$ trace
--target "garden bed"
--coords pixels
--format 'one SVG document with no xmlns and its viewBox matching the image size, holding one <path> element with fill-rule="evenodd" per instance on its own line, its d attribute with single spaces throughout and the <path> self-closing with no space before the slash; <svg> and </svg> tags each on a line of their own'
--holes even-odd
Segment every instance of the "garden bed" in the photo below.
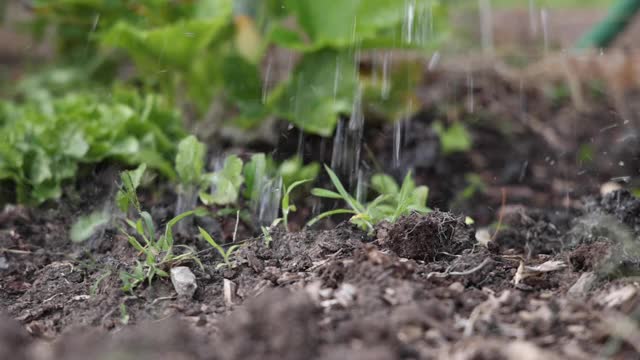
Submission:
<svg viewBox="0 0 640 360">
<path fill-rule="evenodd" d="M 204 268 L 188 263 L 199 285 L 193 298 L 178 297 L 169 279 L 159 279 L 130 293 L 122 292 L 119 271 L 132 267 L 139 254 L 115 228 L 108 228 L 82 245 L 68 242 L 68 230 L 75 218 L 101 206 L 113 196 L 117 172 L 107 166 L 85 176 L 62 199 L 38 208 L 6 207 L 0 215 L 0 305 L 7 313 L 0 323 L 0 358 L 49 359 L 108 358 L 107 354 L 148 359 L 455 359 L 584 358 L 603 356 L 626 359 L 637 354 L 640 333 L 636 323 L 639 301 L 640 247 L 636 241 L 640 225 L 640 201 L 626 190 L 600 192 L 603 183 L 629 175 L 638 165 L 633 146 L 619 141 L 628 131 L 623 121 L 612 115 L 607 99 L 600 99 L 588 113 L 575 112 L 568 98 L 550 98 L 529 87 L 522 88 L 483 68 L 471 72 L 474 80 L 469 87 L 469 72 L 443 70 L 427 73 L 418 94 L 424 110 L 403 125 L 401 164 L 393 160 L 393 125 L 377 125 L 366 128 L 364 142 L 370 150 L 368 160 L 400 178 L 405 169 L 414 167 L 416 183 L 430 186 L 429 206 L 437 210 L 424 215 L 412 214 L 392 224 L 380 223 L 370 235 L 345 222 L 327 230 L 311 229 L 290 233 L 272 230 L 270 247 L 264 238 L 243 225 L 234 237 L 234 218 L 206 224 L 226 239 L 236 238 L 242 246 L 235 254 L 232 268 L 215 269 L 221 257 L 191 232 L 178 236 L 179 243 L 194 245 Z M 466 121 L 474 143 L 470 151 L 446 155 L 430 124 L 441 118 Z M 294 129 L 282 136 L 277 152 L 284 158 L 299 151 L 306 160 L 330 162 L 330 152 L 319 154 L 319 137 L 305 137 L 301 147 Z M 160 183 L 157 191 L 141 199 L 159 220 L 171 218 L 175 197 L 170 187 Z M 305 215 L 311 214 L 311 202 L 302 200 L 291 227 L 303 228 Z"/>
</svg>

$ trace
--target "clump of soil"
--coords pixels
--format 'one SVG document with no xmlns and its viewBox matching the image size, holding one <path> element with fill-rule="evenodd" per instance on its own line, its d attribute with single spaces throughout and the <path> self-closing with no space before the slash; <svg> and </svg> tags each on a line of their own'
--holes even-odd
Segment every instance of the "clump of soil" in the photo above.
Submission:
<svg viewBox="0 0 640 360">
<path fill-rule="evenodd" d="M 473 233 L 471 227 L 465 224 L 464 219 L 445 212 L 434 211 L 423 215 L 415 213 L 401 218 L 393 224 L 382 224 L 377 231 L 377 237 L 379 242 L 384 248 L 388 248 L 401 257 L 415 260 L 432 261 L 436 260 L 442 253 L 457 254 L 463 250 L 472 246 Z"/>
<path fill-rule="evenodd" d="M 518 209 L 509 213 L 504 216 L 503 223 L 495 236 L 494 242 L 499 248 L 501 252 L 512 250 L 530 257 L 540 254 L 551 254 L 560 251 L 565 245 L 560 231 L 567 226 L 562 220 L 557 217 L 553 217 L 551 213 L 538 210 L 530 210 Z"/>
</svg>

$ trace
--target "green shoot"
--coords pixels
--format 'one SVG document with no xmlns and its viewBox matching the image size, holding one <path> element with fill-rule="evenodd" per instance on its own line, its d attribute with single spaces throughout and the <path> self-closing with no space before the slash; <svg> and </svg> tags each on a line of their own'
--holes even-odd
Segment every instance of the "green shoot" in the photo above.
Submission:
<svg viewBox="0 0 640 360">
<path fill-rule="evenodd" d="M 219 245 L 207 231 L 200 227 L 198 227 L 200 233 L 205 240 L 221 255 L 223 259 L 223 263 L 217 265 L 216 268 L 224 267 L 231 268 L 232 266 L 230 259 L 231 255 L 241 246 L 237 245 L 233 245 L 229 247 L 226 251 L 223 247 Z"/>
<path fill-rule="evenodd" d="M 296 206 L 290 202 L 290 195 L 293 190 L 297 187 L 308 182 L 312 181 L 312 179 L 303 180 L 297 181 L 293 183 L 287 188 L 285 184 L 286 189 L 283 197 L 281 201 L 281 206 L 283 217 L 283 221 L 284 227 L 287 232 L 289 231 L 288 223 L 288 219 L 289 213 L 297 211 Z"/>
<path fill-rule="evenodd" d="M 213 186 L 213 193 L 200 192 L 200 198 L 205 204 L 226 205 L 230 205 L 235 204 L 238 200 L 241 187 L 244 182 L 243 169 L 243 162 L 237 155 L 231 155 L 226 158 L 222 169 L 213 173 L 210 177 L 211 182 Z"/>
<path fill-rule="evenodd" d="M 263 235 L 264 241 L 264 245 L 268 248 L 273 240 L 273 238 L 268 227 L 264 226 L 261 227 L 261 228 Z"/>
<path fill-rule="evenodd" d="M 125 219 L 125 223 L 132 229 L 134 236 L 123 228 L 119 229 L 126 237 L 130 245 L 134 247 L 145 259 L 143 263 L 137 261 L 132 273 L 122 272 L 120 276 L 124 291 L 130 292 L 146 281 L 150 284 L 156 276 L 161 277 L 169 277 L 167 270 L 177 264 L 187 261 L 193 261 L 202 267 L 202 265 L 192 249 L 186 246 L 179 246 L 186 250 L 180 254 L 175 254 L 174 249 L 178 246 L 174 246 L 173 227 L 180 221 L 189 216 L 196 215 L 200 216 L 204 214 L 202 210 L 194 210 L 183 213 L 173 218 L 166 224 L 163 234 L 157 238 L 156 230 L 153 220 L 148 212 L 141 209 L 136 193 L 136 188 L 142 175 L 144 168 L 131 172 L 126 170 L 121 176 L 123 183 L 118 194 L 124 194 L 118 199 L 127 199 L 120 205 L 134 206 L 139 217 L 137 220 Z M 129 209 L 121 207 L 126 212 Z"/>
<path fill-rule="evenodd" d="M 314 196 L 325 198 L 344 200 L 349 208 L 334 209 L 323 213 L 317 216 L 308 223 L 308 227 L 327 217 L 340 214 L 352 214 L 350 221 L 362 229 L 371 232 L 376 224 L 382 221 L 395 222 L 401 216 L 414 212 L 425 213 L 430 211 L 426 206 L 428 194 L 428 189 L 425 185 L 416 187 L 409 171 L 400 187 L 390 176 L 382 174 L 373 175 L 371 182 L 371 187 L 380 194 L 369 203 L 363 204 L 348 193 L 336 175 L 327 165 L 324 166 L 337 192 L 326 189 L 316 188 L 311 191 Z"/>
</svg>

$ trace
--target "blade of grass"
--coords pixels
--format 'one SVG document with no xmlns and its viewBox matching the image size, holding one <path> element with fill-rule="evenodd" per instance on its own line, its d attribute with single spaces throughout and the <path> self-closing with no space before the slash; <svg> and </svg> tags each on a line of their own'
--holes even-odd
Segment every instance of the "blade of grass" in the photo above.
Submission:
<svg viewBox="0 0 640 360">
<path fill-rule="evenodd" d="M 318 222 L 318 221 L 330 216 L 340 214 L 357 214 L 357 212 L 353 210 L 345 209 L 335 209 L 337 210 L 333 210 L 325 212 L 315 217 L 311 220 L 308 222 L 306 226 L 311 226 Z"/>
</svg>

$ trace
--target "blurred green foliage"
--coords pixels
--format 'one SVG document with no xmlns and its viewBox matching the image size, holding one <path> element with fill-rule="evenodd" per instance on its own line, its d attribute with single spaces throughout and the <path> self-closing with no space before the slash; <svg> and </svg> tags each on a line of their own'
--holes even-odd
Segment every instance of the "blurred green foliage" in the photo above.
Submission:
<svg viewBox="0 0 640 360">
<path fill-rule="evenodd" d="M 35 1 L 36 17 L 33 28 L 37 35 L 49 24 L 57 30 L 57 47 L 68 61 L 79 60 L 85 63 L 89 57 L 120 49 L 135 63 L 136 79 L 151 88 L 159 90 L 180 105 L 180 101 L 194 105 L 202 118 L 213 102 L 222 100 L 231 114 L 225 123 L 248 128 L 257 126 L 266 118 L 274 115 L 288 120 L 306 132 L 327 136 L 331 135 L 340 115 L 349 113 L 360 82 L 357 60 L 359 51 L 377 49 L 430 49 L 446 36 L 447 9 L 439 0 L 332 0 L 320 2 L 313 0 L 282 0 L 244 1 L 236 0 L 162 1 L 64 0 L 55 2 Z M 278 84 L 268 95 L 264 94 L 262 62 L 268 48 L 275 46 L 301 54 L 301 58 L 292 75 Z M 405 107 L 407 100 L 396 96 L 384 100 L 396 102 Z M 368 87 L 382 85 L 369 82 Z"/>
<path fill-rule="evenodd" d="M 84 163 L 96 163 L 106 159 L 115 159 L 127 164 L 145 163 L 170 178 L 175 177 L 171 159 L 175 156 L 175 144 L 184 134 L 179 118 L 179 114 L 159 96 L 150 94 L 143 96 L 137 92 L 116 87 L 110 95 L 97 92 L 70 93 L 62 97 L 47 101 L 32 100 L 18 105 L 8 101 L 0 102 L 0 156 L 0 180 L 9 180 L 15 184 L 17 200 L 22 203 L 38 204 L 48 199 L 60 197 L 62 181 L 74 178 L 80 165 Z"/>
</svg>

